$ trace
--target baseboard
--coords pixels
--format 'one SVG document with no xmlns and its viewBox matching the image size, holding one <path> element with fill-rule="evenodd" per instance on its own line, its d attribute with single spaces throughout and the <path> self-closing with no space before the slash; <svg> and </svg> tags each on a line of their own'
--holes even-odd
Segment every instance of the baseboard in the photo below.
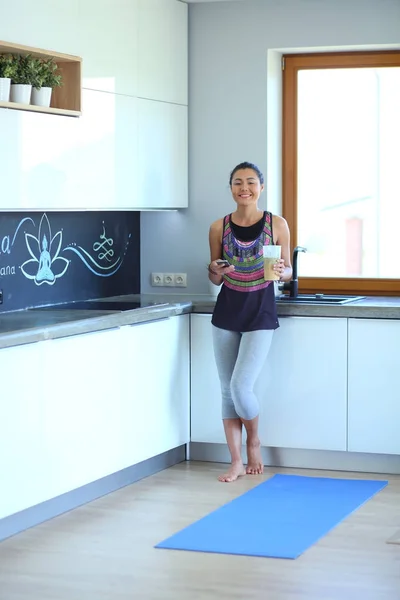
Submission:
<svg viewBox="0 0 400 600">
<path fill-rule="evenodd" d="M 276 448 L 270 448 L 262 447 L 263 462 L 265 466 L 310 469 L 363 472 L 367 473 L 400 474 L 400 455 L 384 455 L 347 452 Z M 229 453 L 226 444 L 191 442 L 190 447 L 190 461 L 197 461 L 225 463 L 231 462 Z"/>
<path fill-rule="evenodd" d="M 10 537 L 80 506 L 135 482 L 186 460 L 186 447 L 183 445 L 174 449 L 110 475 L 47 501 L 6 517 L 0 521 L 0 541 Z"/>
</svg>

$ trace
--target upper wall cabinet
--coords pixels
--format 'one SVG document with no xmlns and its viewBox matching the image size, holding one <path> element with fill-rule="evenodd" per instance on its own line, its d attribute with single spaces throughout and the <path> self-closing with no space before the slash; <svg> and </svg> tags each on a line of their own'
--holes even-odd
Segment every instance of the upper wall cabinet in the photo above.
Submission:
<svg viewBox="0 0 400 600">
<path fill-rule="evenodd" d="M 83 57 L 83 87 L 90 89 L 134 96 L 150 99 L 187 105 L 188 65 L 188 5 L 178 0 L 99 0 L 94 7 L 91 2 L 81 2 L 78 11 L 79 26 L 74 32 L 76 53 Z"/>
<path fill-rule="evenodd" d="M 188 5 L 178 0 L 99 0 L 95 6 L 90 2 L 81 2 L 78 11 L 78 20 L 79 26 L 74 32 L 76 53 L 83 57 L 83 87 L 94 90 L 103 91 L 180 104 L 188 104 Z"/>
<path fill-rule="evenodd" d="M 77 34 L 80 29 L 79 22 L 80 5 L 88 3 L 92 5 L 92 16 L 98 18 L 97 5 L 102 4 L 102 0 L 85 2 L 81 0 L 69 0 L 65 2 L 50 0 L 39 0 L 34 3 L 30 0 L 20 0 L 12 2 L 1 0 L 0 5 L 0 39 L 29 46 L 62 52 L 68 54 L 81 56 L 77 46 Z"/>
<path fill-rule="evenodd" d="M 137 180 L 132 189 L 140 190 L 140 196 L 133 200 L 142 207 L 175 208 L 188 207 L 188 165 L 187 122 L 188 111 L 187 107 L 169 103 L 138 99 L 137 104 L 138 134 L 138 144 L 137 149 L 138 159 Z"/>
<path fill-rule="evenodd" d="M 77 119 L 25 112 L 0 110 L 0 127 L 2 143 L 7 150 L 0 164 L 0 179 L 4 184 L 0 200 L 0 210 L 71 210 L 92 209 L 135 210 L 180 208 L 188 206 L 187 179 L 187 107 L 161 102 L 142 100 L 133 97 L 83 89 L 82 97 L 82 116 Z"/>
<path fill-rule="evenodd" d="M 140 208 L 136 204 L 135 187 L 137 163 L 137 98 L 89 90 L 82 90 L 82 116 L 77 119 L 25 112 L 0 110 L 0 129 L 4 146 L 7 150 L 4 161 L 0 161 L 0 179 L 3 183 L 3 193 L 0 199 L 0 210 L 49 210 L 58 208 L 63 210 Z"/>
<path fill-rule="evenodd" d="M 71 0 L 62 4 L 48 0 L 41 0 L 33 12 L 30 0 L 19 0 L 13 3 L 0 2 L 0 39 L 35 47 L 48 49 L 82 57 L 82 87 L 90 89 L 183 104 L 187 104 L 188 36 L 188 5 L 178 0 L 95 0 Z M 29 19 L 21 20 L 21 14 L 29 14 Z"/>
<path fill-rule="evenodd" d="M 77 50 L 83 58 L 82 81 L 83 88 L 133 96 L 138 96 L 138 43 L 139 21 L 139 0 L 99 0 L 95 3 L 87 0 L 80 3 L 78 18 L 79 25 L 74 32 Z"/>
<path fill-rule="evenodd" d="M 176 0 L 139 0 L 139 23 L 138 44 L 139 52 L 138 75 L 138 97 L 180 104 L 188 105 L 188 79 L 187 75 L 188 67 L 188 8 L 186 3 Z"/>
<path fill-rule="evenodd" d="M 82 58 L 81 117 L 77 119 L 13 110 L 0 109 L 0 131 L 4 151 L 0 166 L 0 178 L 4 187 L 0 200 L 0 210 L 131 210 L 174 209 L 188 206 L 188 107 L 187 78 L 188 56 L 187 4 L 177 0 L 71 0 L 67 9 L 50 0 L 40 0 L 38 10 L 31 12 L 30 0 L 18 0 L 18 9 L 10 3 L 5 11 L 0 0 L 0 37 L 9 41 L 69 53 Z M 21 21 L 20 14 L 29 14 L 31 21 Z"/>
</svg>

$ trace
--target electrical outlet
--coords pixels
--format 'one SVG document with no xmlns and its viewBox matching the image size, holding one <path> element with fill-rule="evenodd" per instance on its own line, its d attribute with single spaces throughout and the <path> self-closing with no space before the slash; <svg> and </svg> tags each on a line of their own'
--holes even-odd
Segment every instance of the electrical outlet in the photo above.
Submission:
<svg viewBox="0 0 400 600">
<path fill-rule="evenodd" d="M 187 287 L 187 273 L 151 273 L 151 286 L 162 287 L 164 286 L 169 287 Z"/>
<path fill-rule="evenodd" d="M 164 274 L 162 273 L 152 273 L 151 276 L 151 285 L 154 286 L 164 286 Z"/>
<path fill-rule="evenodd" d="M 187 287 L 187 274 L 185 273 L 177 273 L 175 274 L 174 283 L 176 287 Z"/>
<path fill-rule="evenodd" d="M 165 273 L 164 276 L 164 286 L 174 287 L 175 285 L 175 275 L 172 273 Z"/>
</svg>

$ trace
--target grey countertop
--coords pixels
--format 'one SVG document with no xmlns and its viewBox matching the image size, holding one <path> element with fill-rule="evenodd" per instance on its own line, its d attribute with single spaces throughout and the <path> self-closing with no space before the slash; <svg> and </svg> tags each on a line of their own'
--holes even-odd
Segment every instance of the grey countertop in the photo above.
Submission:
<svg viewBox="0 0 400 600">
<path fill-rule="evenodd" d="M 31 309 L 0 313 L 0 349 L 29 343 L 116 328 L 126 325 L 139 324 L 187 313 L 212 313 L 215 302 L 215 297 L 204 295 L 173 295 L 149 294 L 147 295 L 131 295 L 106 299 L 115 301 L 140 302 L 142 307 L 121 312 L 95 310 L 59 309 Z M 277 301 L 278 317 L 292 316 L 400 319 L 400 297 L 367 297 L 363 300 L 343 305 L 299 304 Z"/>
</svg>

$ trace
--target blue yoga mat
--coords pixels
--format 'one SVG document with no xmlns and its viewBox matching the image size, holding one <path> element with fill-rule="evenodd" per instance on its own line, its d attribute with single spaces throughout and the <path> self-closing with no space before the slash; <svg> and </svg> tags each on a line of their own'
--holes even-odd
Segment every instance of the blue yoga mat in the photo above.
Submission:
<svg viewBox="0 0 400 600">
<path fill-rule="evenodd" d="M 298 476 L 294 475 L 274 475 L 273 477 L 158 544 L 154 547 L 159 548 L 242 555 L 295 559 L 373 496 L 387 485 L 387 481 L 343 479 Z"/>
</svg>

